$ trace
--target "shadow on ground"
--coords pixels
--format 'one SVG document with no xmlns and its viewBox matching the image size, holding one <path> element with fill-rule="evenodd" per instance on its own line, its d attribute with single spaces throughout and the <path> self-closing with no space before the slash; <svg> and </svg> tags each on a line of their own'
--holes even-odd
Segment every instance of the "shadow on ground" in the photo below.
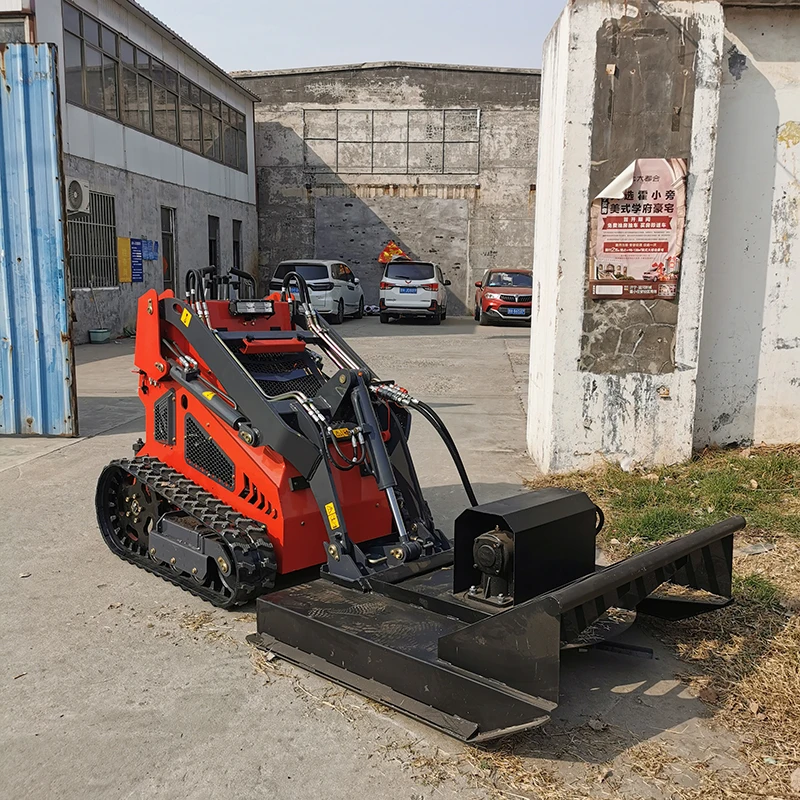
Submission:
<svg viewBox="0 0 800 800">
<path fill-rule="evenodd" d="M 128 433 L 134 434 L 143 432 L 145 423 L 143 406 L 137 396 L 79 396 L 78 405 L 80 432 L 81 437 L 91 437 L 105 435 L 114 435 Z"/>
<path fill-rule="evenodd" d="M 135 345 L 135 338 L 125 338 L 116 340 L 103 344 L 78 344 L 74 349 L 76 365 L 79 367 L 85 364 L 89 364 L 104 360 L 121 356 L 128 356 L 132 355 Z"/>
</svg>

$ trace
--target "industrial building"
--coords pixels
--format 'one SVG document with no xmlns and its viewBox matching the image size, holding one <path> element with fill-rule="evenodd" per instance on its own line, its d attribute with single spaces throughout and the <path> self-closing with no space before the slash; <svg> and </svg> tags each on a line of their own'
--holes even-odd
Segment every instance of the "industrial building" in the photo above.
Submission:
<svg viewBox="0 0 800 800">
<path fill-rule="evenodd" d="M 71 275 L 74 342 L 86 342 L 88 329 L 108 329 L 114 336 L 135 328 L 136 300 L 148 288 L 180 290 L 185 270 L 214 264 L 256 270 L 257 244 L 253 142 L 253 96 L 197 50 L 132 0 L 19 0 L 2 4 L 5 39 L 56 44 L 57 48 L 64 183 L 66 189 L 69 271 Z"/>
<path fill-rule="evenodd" d="M 239 83 L 261 98 L 255 108 L 255 145 L 258 194 L 259 262 L 262 278 L 267 277 L 280 261 L 295 258 L 341 259 L 348 263 L 362 280 L 367 303 L 377 303 L 382 267 L 377 258 L 391 240 L 413 257 L 437 262 L 451 283 L 449 314 L 472 313 L 473 284 L 489 267 L 529 267 L 532 259 L 540 85 L 540 70 L 390 62 L 278 71 L 233 73 Z"/>
</svg>

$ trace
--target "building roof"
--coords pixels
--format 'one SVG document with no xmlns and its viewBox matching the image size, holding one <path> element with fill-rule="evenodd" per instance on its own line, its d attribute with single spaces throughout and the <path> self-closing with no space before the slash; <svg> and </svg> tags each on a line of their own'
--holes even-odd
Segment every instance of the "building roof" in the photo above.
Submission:
<svg viewBox="0 0 800 800">
<path fill-rule="evenodd" d="M 722 6 L 727 7 L 775 8 L 786 7 L 800 7 L 800 0 L 720 0 Z"/>
<path fill-rule="evenodd" d="M 408 68 L 441 71 L 480 72 L 537 75 L 542 74 L 540 69 L 508 67 L 483 66 L 402 61 L 386 61 L 384 62 L 367 62 L 354 64 L 308 67 L 278 70 L 246 71 L 235 71 L 230 74 L 236 79 L 260 77 L 273 77 L 291 75 L 325 73 L 362 70 L 373 70 L 389 68 Z"/>
<path fill-rule="evenodd" d="M 260 101 L 259 97 L 248 90 L 234 79 L 225 71 L 164 23 L 135 0 L 118 0 L 123 6 L 127 6 L 129 12 L 150 26 L 158 29 L 161 34 L 186 54 L 201 61 L 213 73 L 224 80 L 227 84 L 244 94 L 254 101 Z"/>
</svg>

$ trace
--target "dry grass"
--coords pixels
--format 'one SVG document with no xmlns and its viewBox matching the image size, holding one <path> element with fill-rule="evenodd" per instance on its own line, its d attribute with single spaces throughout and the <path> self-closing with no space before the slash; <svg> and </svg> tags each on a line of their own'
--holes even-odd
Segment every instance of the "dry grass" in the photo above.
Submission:
<svg viewBox="0 0 800 800">
<path fill-rule="evenodd" d="M 708 525 L 734 513 L 748 518 L 748 528 L 736 544 L 765 540 L 775 543 L 775 549 L 763 554 L 735 558 L 734 594 L 738 602 L 726 609 L 679 623 L 650 622 L 651 629 L 694 669 L 685 678 L 714 710 L 714 721 L 739 735 L 743 744 L 740 758 L 749 766 L 749 774 L 736 781 L 703 773 L 700 789 L 679 789 L 676 798 L 788 798 L 790 774 L 800 765 L 800 618 L 794 613 L 800 610 L 800 445 L 707 451 L 685 464 L 648 471 L 625 472 L 611 465 L 588 472 L 542 479 L 534 485 L 564 485 L 585 491 L 605 510 L 607 523 L 600 542 L 612 558 L 620 558 L 692 529 Z M 643 775 L 657 775 L 645 744 L 628 750 L 623 760 L 634 758 L 631 768 Z M 696 771 L 697 765 L 676 765 Z"/>
<path fill-rule="evenodd" d="M 231 636 L 227 620 L 218 620 L 212 612 L 204 610 L 199 612 L 187 612 L 182 615 L 178 623 L 180 627 L 195 633 L 202 633 L 205 639 L 211 641 L 219 641 L 228 644 L 237 645 L 236 640 Z"/>
<path fill-rule="evenodd" d="M 502 745 L 497 749 L 491 750 L 474 747 L 455 755 L 445 754 L 436 748 L 431 748 L 419 741 L 411 741 L 404 744 L 393 743 L 383 746 L 380 750 L 384 758 L 398 762 L 411 771 L 415 780 L 425 786 L 436 787 L 446 782 L 457 780 L 464 781 L 469 787 L 487 792 L 490 797 L 508 799 L 519 798 L 535 800 L 570 800 L 576 796 L 566 788 L 561 778 L 551 771 L 530 763 L 514 753 L 512 744 Z"/>
</svg>

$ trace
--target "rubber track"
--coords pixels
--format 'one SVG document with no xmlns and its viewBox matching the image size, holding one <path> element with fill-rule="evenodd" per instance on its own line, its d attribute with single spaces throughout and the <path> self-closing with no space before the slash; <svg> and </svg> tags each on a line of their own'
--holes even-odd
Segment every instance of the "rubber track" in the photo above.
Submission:
<svg viewBox="0 0 800 800">
<path fill-rule="evenodd" d="M 121 558 L 221 608 L 230 608 L 250 601 L 274 587 L 277 565 L 272 544 L 265 534 L 264 526 L 242 515 L 184 476 L 155 458 L 144 457 L 131 460 L 123 459 L 112 461 L 105 469 L 98 488 L 104 485 L 107 472 L 115 468 L 121 469 L 149 486 L 154 493 L 182 512 L 191 516 L 216 534 L 218 540 L 230 556 L 235 568 L 227 579 L 236 577 L 235 590 L 228 594 L 200 584 L 185 573 L 178 573 L 145 555 L 138 555 L 120 546 L 107 534 L 101 514 L 106 517 L 105 523 L 113 527 L 107 496 L 98 492 L 98 519 L 105 541 L 113 552 Z"/>
</svg>

